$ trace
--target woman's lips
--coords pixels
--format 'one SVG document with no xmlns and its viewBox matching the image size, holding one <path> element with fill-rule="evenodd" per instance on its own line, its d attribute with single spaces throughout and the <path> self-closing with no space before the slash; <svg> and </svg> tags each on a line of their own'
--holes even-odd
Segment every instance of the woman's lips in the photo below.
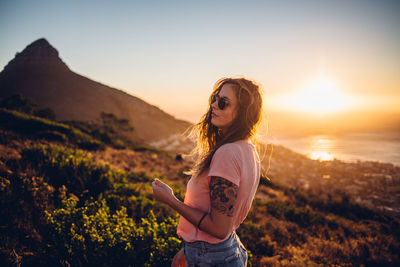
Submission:
<svg viewBox="0 0 400 267">
<path fill-rule="evenodd" d="M 213 117 L 218 117 L 213 111 L 212 114 Z"/>
</svg>

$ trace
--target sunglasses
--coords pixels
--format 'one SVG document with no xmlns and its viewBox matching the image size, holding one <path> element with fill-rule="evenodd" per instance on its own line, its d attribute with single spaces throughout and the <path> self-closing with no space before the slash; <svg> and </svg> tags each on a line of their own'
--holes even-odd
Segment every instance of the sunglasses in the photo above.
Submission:
<svg viewBox="0 0 400 267">
<path fill-rule="evenodd" d="M 228 103 L 227 104 L 227 99 L 225 97 L 221 97 L 218 95 L 214 95 L 211 103 L 215 103 L 213 102 L 218 101 L 218 107 L 221 111 L 222 110 L 226 107 Z"/>
</svg>

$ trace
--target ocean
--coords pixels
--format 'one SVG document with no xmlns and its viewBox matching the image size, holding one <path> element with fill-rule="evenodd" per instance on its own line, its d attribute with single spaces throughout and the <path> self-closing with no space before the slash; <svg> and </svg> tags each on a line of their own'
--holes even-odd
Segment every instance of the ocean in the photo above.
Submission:
<svg viewBox="0 0 400 267">
<path fill-rule="evenodd" d="M 335 158 L 346 162 L 367 161 L 378 161 L 384 163 L 391 163 L 400 167 L 400 133 L 368 133 L 359 132 L 339 135 L 313 135 L 301 137 L 293 137 L 273 136 L 271 142 L 274 144 L 280 144 L 294 151 L 305 155 L 312 159 L 327 160 L 331 160 Z"/>
</svg>

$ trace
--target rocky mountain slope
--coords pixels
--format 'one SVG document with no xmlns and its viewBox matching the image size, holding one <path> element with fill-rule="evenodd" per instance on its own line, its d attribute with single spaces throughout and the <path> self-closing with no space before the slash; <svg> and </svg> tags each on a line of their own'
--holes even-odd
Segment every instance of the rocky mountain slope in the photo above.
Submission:
<svg viewBox="0 0 400 267">
<path fill-rule="evenodd" d="M 117 117 L 128 119 L 134 128 L 131 138 L 135 141 L 145 143 L 155 142 L 170 136 L 182 133 L 191 123 L 177 119 L 163 111 L 159 108 L 144 101 L 139 98 L 87 78 L 74 72 L 62 61 L 57 50 L 45 39 L 39 39 L 27 46 L 21 53 L 17 53 L 14 59 L 9 62 L 0 74 L 0 99 L 18 93 L 31 99 L 41 107 L 54 109 L 58 121 L 76 120 L 81 121 L 99 121 L 101 112 L 114 113 Z"/>
</svg>

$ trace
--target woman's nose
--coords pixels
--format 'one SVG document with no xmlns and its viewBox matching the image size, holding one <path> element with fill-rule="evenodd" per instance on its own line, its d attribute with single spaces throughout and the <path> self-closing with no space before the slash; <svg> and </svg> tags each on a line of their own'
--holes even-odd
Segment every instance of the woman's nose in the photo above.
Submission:
<svg viewBox="0 0 400 267">
<path fill-rule="evenodd" d="M 217 103 L 219 102 L 215 100 L 211 103 L 212 110 L 213 109 L 217 109 L 218 107 Z"/>
</svg>

